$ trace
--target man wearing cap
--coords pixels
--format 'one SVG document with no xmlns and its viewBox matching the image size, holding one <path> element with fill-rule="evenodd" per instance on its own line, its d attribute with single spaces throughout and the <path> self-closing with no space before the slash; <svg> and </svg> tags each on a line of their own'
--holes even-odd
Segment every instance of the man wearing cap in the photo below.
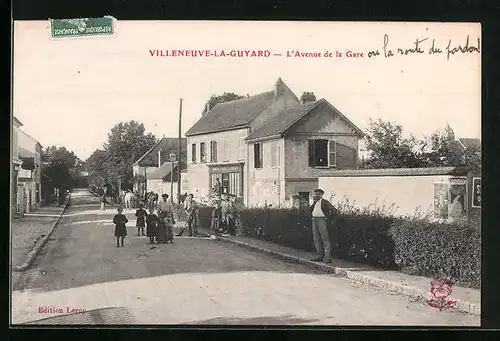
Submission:
<svg viewBox="0 0 500 341">
<path fill-rule="evenodd" d="M 314 201 L 310 208 L 310 213 L 312 217 L 312 228 L 314 244 L 318 255 L 311 261 L 323 261 L 326 263 L 331 263 L 331 245 L 328 230 L 328 222 L 336 215 L 336 210 L 332 204 L 327 200 L 323 198 L 324 192 L 321 188 L 314 191 Z"/>
</svg>

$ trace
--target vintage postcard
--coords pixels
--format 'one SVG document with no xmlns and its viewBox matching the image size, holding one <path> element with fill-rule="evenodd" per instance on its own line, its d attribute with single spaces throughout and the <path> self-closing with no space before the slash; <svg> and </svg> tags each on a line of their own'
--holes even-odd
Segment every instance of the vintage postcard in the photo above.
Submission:
<svg viewBox="0 0 500 341">
<path fill-rule="evenodd" d="M 96 18 L 72 18 L 41 21 L 14 21 L 11 194 L 11 323 L 17 325 L 178 325 L 479 326 L 481 314 L 481 24 L 475 23 L 391 22 L 121 21 L 109 16 Z"/>
</svg>

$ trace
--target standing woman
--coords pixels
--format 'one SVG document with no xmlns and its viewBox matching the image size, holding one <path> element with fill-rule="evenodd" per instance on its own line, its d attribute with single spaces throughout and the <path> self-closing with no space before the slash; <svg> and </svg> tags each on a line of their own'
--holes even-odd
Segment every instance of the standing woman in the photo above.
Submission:
<svg viewBox="0 0 500 341">
<path fill-rule="evenodd" d="M 158 243 L 167 243 L 167 231 L 166 218 L 172 215 L 173 217 L 173 212 L 171 204 L 168 200 L 168 194 L 162 194 L 162 201 L 158 205 L 158 215 L 160 222 L 158 226 L 158 230 L 156 239 Z"/>
<path fill-rule="evenodd" d="M 124 239 L 127 234 L 126 224 L 128 220 L 125 215 L 122 214 L 124 208 L 120 207 L 118 208 L 118 212 L 119 213 L 114 216 L 113 222 L 115 225 L 115 234 L 117 245 L 117 247 L 120 247 L 120 240 L 122 248 L 124 245 Z"/>
</svg>

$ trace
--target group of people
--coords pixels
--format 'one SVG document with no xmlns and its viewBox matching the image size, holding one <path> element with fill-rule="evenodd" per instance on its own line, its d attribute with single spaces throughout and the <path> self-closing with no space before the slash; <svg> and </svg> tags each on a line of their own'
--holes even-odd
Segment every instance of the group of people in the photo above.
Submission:
<svg viewBox="0 0 500 341">
<path fill-rule="evenodd" d="M 157 207 L 157 214 L 155 214 L 154 207 L 149 207 L 149 214 L 144 208 L 144 204 L 141 202 L 135 214 L 136 218 L 137 236 L 147 236 L 151 244 L 158 243 L 165 244 L 174 242 L 173 229 L 175 223 L 175 216 L 174 211 L 170 202 L 168 199 L 168 194 L 162 194 L 162 200 Z M 114 217 L 113 222 L 115 225 L 115 234 L 117 247 L 124 246 L 124 240 L 127 235 L 127 230 L 126 225 L 129 221 L 123 213 L 123 208 L 118 206 L 118 213 Z M 146 229 L 146 233 L 144 233 L 144 229 Z"/>
<path fill-rule="evenodd" d="M 162 200 L 158 204 L 153 192 L 147 196 L 147 211 L 143 202 L 140 202 L 135 214 L 136 220 L 137 236 L 144 236 L 148 237 L 151 244 L 158 243 L 166 244 L 174 242 L 173 227 L 176 223 L 174 209 L 168 194 L 162 194 Z M 187 216 L 187 223 L 190 237 L 198 235 L 198 228 L 199 214 L 198 205 L 194 200 L 192 194 L 184 196 L 183 208 Z M 123 213 L 123 208 L 120 206 L 117 213 L 114 217 L 113 222 L 115 225 L 115 234 L 117 247 L 123 246 L 125 237 L 127 236 L 127 230 L 126 225 L 129 221 Z M 178 236 L 182 235 L 185 229 L 182 229 Z M 155 206 L 157 213 L 155 215 Z"/>
<path fill-rule="evenodd" d="M 215 207 L 212 213 L 211 229 L 213 230 L 216 235 L 226 234 L 235 235 L 235 223 L 234 208 L 233 204 L 228 196 L 223 194 L 220 198 L 215 199 Z"/>
<path fill-rule="evenodd" d="M 141 202 L 135 214 L 137 231 L 137 236 L 147 236 L 151 243 L 174 243 L 173 228 L 175 223 L 174 210 L 167 194 L 162 194 L 162 201 L 157 204 L 157 214 L 155 214 L 153 205 L 149 202 L 149 214 L 144 208 L 144 204 Z M 314 192 L 314 201 L 308 210 L 312 220 L 312 234 L 317 255 L 311 261 L 322 261 L 326 263 L 331 263 L 332 259 L 328 225 L 335 226 L 335 219 L 338 214 L 337 209 L 327 200 L 323 198 L 324 191 L 318 188 Z M 211 227 L 216 235 L 235 233 L 235 224 L 234 207 L 228 195 L 223 194 L 215 198 L 215 207 L 212 213 Z M 183 204 L 184 211 L 187 215 L 187 223 L 190 237 L 198 235 L 199 207 L 193 198 L 193 194 L 185 196 Z M 118 207 L 118 214 L 114 215 L 115 233 L 117 247 L 123 246 L 127 231 L 126 225 L 129 221 L 123 213 L 123 207 Z M 177 235 L 182 235 L 184 230 Z M 146 227 L 146 233 L 143 232 Z"/>
</svg>

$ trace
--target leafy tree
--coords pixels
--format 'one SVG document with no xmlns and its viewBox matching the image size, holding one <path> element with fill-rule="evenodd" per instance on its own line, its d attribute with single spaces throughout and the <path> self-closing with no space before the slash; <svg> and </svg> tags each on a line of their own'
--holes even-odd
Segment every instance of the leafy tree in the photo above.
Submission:
<svg viewBox="0 0 500 341">
<path fill-rule="evenodd" d="M 43 161 L 50 163 L 56 161 L 60 163 L 64 163 L 68 169 L 73 169 L 77 165 L 80 160 L 74 153 L 73 151 L 69 151 L 64 147 L 49 146 L 51 147 L 47 147 L 42 156 Z"/>
<path fill-rule="evenodd" d="M 128 122 L 122 122 L 114 126 L 108 134 L 108 139 L 104 146 L 104 150 L 96 150 L 86 161 L 85 168 L 91 173 L 93 182 L 98 186 L 112 185 L 115 189 L 120 181 L 122 188 L 132 188 L 133 181 L 132 164 L 158 142 L 156 138 L 152 133 L 145 134 L 145 128 L 143 124 L 132 120 Z"/>
<path fill-rule="evenodd" d="M 244 98 L 244 96 L 238 95 L 232 92 L 225 92 L 221 95 L 212 95 L 208 101 L 207 103 L 208 105 L 208 109 L 207 111 L 207 106 L 206 104 L 202 112 L 202 116 L 206 114 L 208 110 L 212 109 L 216 104 L 221 103 L 227 102 Z"/>
<path fill-rule="evenodd" d="M 421 158 L 426 165 L 430 167 L 463 167 L 467 168 L 480 169 L 481 165 L 481 150 L 472 147 L 465 150 L 462 149 L 457 141 L 451 141 L 446 132 L 437 130 L 429 136 L 424 136 L 421 142 Z"/>
<path fill-rule="evenodd" d="M 423 167 L 424 165 L 419 153 L 419 143 L 416 138 L 410 135 L 408 138 L 403 137 L 403 130 L 402 126 L 388 121 L 384 121 L 380 118 L 376 120 L 370 120 L 365 139 L 367 150 L 371 152 L 371 156 L 360 164 L 360 168 L 410 168 Z"/>
</svg>

